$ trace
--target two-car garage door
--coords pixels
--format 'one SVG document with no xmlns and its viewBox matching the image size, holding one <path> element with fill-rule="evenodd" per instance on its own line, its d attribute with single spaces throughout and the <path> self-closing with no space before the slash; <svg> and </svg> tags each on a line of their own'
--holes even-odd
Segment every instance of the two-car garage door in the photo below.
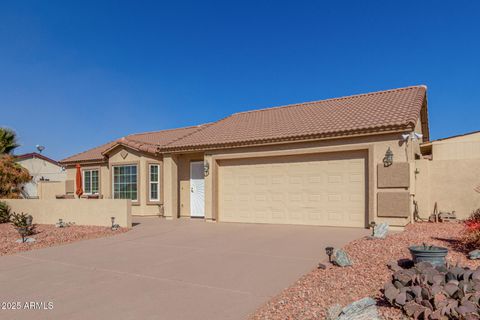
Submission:
<svg viewBox="0 0 480 320">
<path fill-rule="evenodd" d="M 218 189 L 218 215 L 220 221 L 231 222 L 319 225 L 332 226 L 365 227 L 365 219 L 366 213 L 365 200 L 366 185 L 365 168 L 366 158 L 364 152 L 356 151 L 354 152 L 330 153 L 274 157 L 223 160 L 219 162 Z"/>
</svg>

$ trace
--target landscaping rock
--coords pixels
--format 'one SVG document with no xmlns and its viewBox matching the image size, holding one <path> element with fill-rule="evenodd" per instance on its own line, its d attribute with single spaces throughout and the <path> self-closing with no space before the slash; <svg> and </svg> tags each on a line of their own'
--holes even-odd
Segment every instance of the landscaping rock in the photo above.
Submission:
<svg viewBox="0 0 480 320">
<path fill-rule="evenodd" d="M 380 319 L 376 305 L 376 301 L 369 297 L 357 301 L 343 308 L 337 320 L 380 320 Z"/>
<path fill-rule="evenodd" d="M 318 269 L 325 270 L 326 269 L 326 265 L 325 264 L 319 263 L 318 265 Z"/>
<path fill-rule="evenodd" d="M 352 266 L 353 264 L 348 254 L 343 250 L 339 249 L 335 249 L 332 256 L 332 262 L 338 266 L 343 267 Z"/>
<path fill-rule="evenodd" d="M 469 255 L 469 259 L 473 260 L 480 259 L 480 250 L 477 249 L 477 250 L 470 251 L 468 254 Z"/>
<path fill-rule="evenodd" d="M 36 241 L 36 239 L 32 238 L 25 238 L 25 241 L 23 241 L 22 239 L 18 239 L 17 238 L 16 243 L 31 243 Z"/>
<path fill-rule="evenodd" d="M 373 237 L 379 239 L 385 239 L 387 235 L 389 226 L 387 222 L 386 224 L 385 222 L 375 226 L 374 229 L 373 233 Z"/>
<path fill-rule="evenodd" d="M 335 304 L 328 308 L 326 320 L 338 320 L 338 319 L 343 308 L 342 307 L 340 304 Z"/>
</svg>

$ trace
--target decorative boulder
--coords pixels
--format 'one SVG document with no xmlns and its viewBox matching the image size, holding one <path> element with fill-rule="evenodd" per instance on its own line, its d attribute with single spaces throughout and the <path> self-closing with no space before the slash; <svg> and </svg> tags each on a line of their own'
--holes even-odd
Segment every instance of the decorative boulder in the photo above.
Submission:
<svg viewBox="0 0 480 320">
<path fill-rule="evenodd" d="M 381 239 L 385 239 L 387 235 L 389 226 L 388 223 L 384 223 L 386 222 L 379 224 L 374 227 L 373 236 L 373 238 Z"/>
<path fill-rule="evenodd" d="M 338 304 L 336 304 L 329 308 L 327 318 L 329 320 L 380 320 L 376 305 L 376 301 L 369 297 L 356 301 L 342 309 Z"/>
<path fill-rule="evenodd" d="M 332 256 L 332 262 L 336 265 L 342 267 L 352 266 L 353 264 L 348 254 L 343 250 L 339 249 L 335 249 Z"/>
<path fill-rule="evenodd" d="M 476 259 L 480 259 L 480 250 L 477 249 L 477 250 L 470 251 L 468 254 L 469 255 L 469 259 L 476 260 Z"/>
</svg>

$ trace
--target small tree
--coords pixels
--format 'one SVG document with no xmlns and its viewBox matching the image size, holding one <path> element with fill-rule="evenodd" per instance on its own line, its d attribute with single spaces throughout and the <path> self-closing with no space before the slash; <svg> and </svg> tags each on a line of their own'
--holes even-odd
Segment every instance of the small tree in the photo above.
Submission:
<svg viewBox="0 0 480 320">
<path fill-rule="evenodd" d="M 7 203 L 2 201 L 0 201 L 0 224 L 10 222 L 11 214 L 11 210 Z"/>
<path fill-rule="evenodd" d="M 0 155 L 0 198 L 19 198 L 21 194 L 21 185 L 31 181 L 31 176 L 27 169 L 23 168 L 22 166 L 15 162 L 13 156 L 5 154 Z"/>
</svg>

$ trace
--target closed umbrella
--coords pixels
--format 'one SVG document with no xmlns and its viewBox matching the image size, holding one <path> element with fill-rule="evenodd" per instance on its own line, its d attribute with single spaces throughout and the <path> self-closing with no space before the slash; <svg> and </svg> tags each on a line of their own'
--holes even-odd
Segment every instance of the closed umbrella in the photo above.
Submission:
<svg viewBox="0 0 480 320">
<path fill-rule="evenodd" d="M 82 182 L 82 178 L 80 166 L 78 163 L 76 166 L 76 193 L 78 197 L 81 197 L 82 193 L 83 195 Z"/>
</svg>

